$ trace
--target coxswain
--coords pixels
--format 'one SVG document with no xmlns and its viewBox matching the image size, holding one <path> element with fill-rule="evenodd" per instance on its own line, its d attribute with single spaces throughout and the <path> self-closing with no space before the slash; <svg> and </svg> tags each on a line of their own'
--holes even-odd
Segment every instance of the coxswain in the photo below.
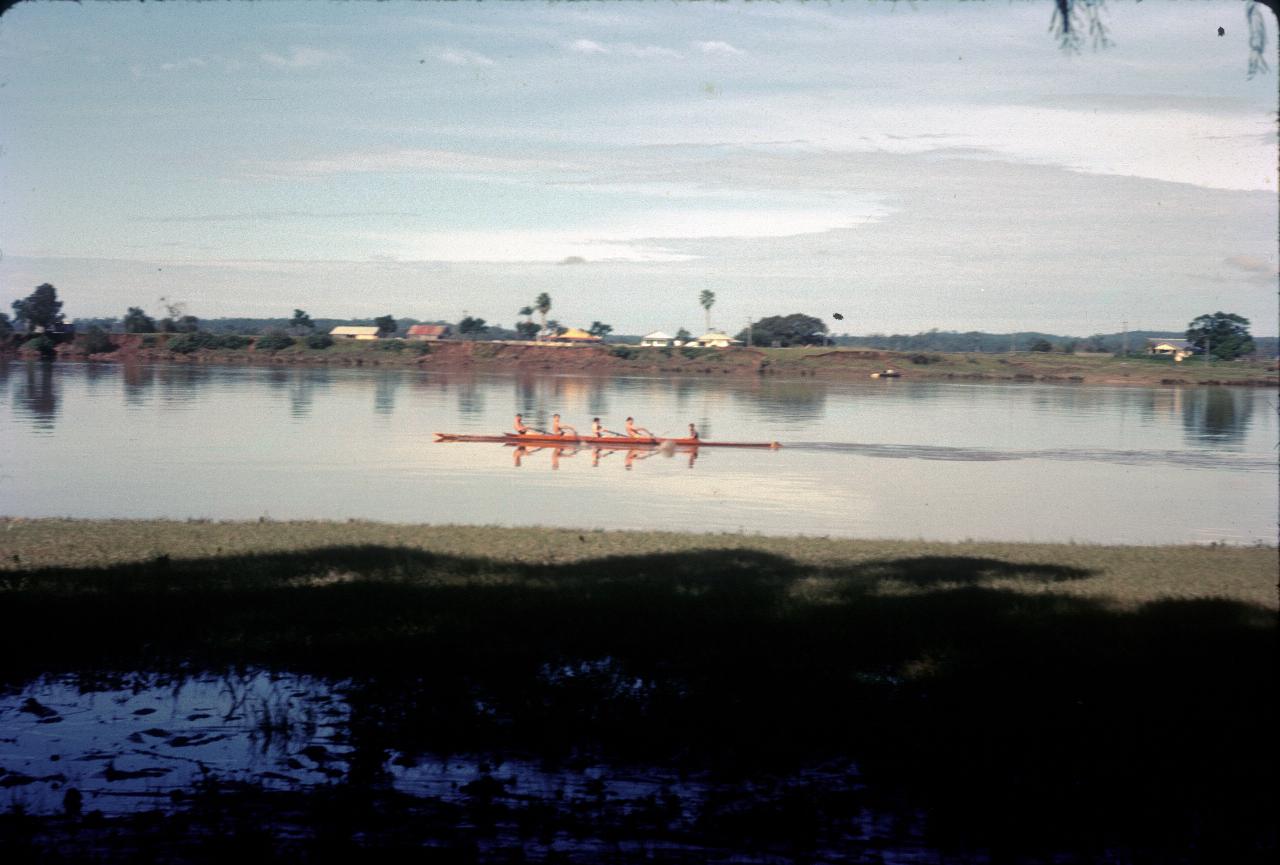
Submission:
<svg viewBox="0 0 1280 865">
<path fill-rule="evenodd" d="M 700 437 L 694 423 L 690 423 L 688 430 L 688 438 L 697 441 Z"/>
<path fill-rule="evenodd" d="M 636 426 L 632 417 L 627 417 L 625 423 L 625 432 L 628 437 L 655 437 L 652 432 L 644 428 Z"/>
<path fill-rule="evenodd" d="M 551 434 L 558 436 L 571 435 L 577 437 L 577 432 L 575 428 L 561 423 L 560 416 L 558 413 L 552 415 Z"/>
</svg>

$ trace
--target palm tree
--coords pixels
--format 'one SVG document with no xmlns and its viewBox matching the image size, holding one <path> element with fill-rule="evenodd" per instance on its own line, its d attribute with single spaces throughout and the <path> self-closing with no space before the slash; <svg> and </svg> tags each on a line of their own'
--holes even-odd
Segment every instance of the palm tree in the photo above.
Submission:
<svg viewBox="0 0 1280 865">
<path fill-rule="evenodd" d="M 539 314 L 542 322 L 542 328 L 545 332 L 547 324 L 546 316 L 552 306 L 552 302 L 550 296 L 545 292 L 538 295 L 535 301 L 534 307 Z"/>
<path fill-rule="evenodd" d="M 710 308 L 714 305 L 716 297 L 714 292 L 707 290 L 703 290 L 700 295 L 699 302 L 706 312 L 706 328 L 707 332 L 711 332 L 710 315 Z"/>
</svg>

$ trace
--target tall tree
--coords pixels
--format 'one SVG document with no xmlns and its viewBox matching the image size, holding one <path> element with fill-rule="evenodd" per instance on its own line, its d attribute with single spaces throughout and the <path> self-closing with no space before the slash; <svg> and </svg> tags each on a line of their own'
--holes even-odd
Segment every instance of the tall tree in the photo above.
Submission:
<svg viewBox="0 0 1280 865">
<path fill-rule="evenodd" d="M 805 345 L 824 340 L 827 329 L 826 325 L 821 319 L 803 314 L 796 313 L 785 316 L 773 316 L 764 318 L 753 324 L 750 334 L 750 341 L 757 346 L 768 346 L 775 342 L 782 346 Z M 749 335 L 745 328 L 737 337 L 745 342 Z"/>
<path fill-rule="evenodd" d="M 704 289 L 699 296 L 699 303 L 704 308 L 706 317 L 706 331 L 710 332 L 711 328 L 710 317 L 710 310 L 714 304 L 716 299 L 716 295 L 713 291 Z"/>
<path fill-rule="evenodd" d="M 374 323 L 378 328 L 378 337 L 393 335 L 397 331 L 397 323 L 395 319 L 392 315 L 384 315 L 374 319 Z"/>
<path fill-rule="evenodd" d="M 1230 314 L 1219 311 L 1212 314 L 1201 315 L 1191 322 L 1186 332 L 1186 337 L 1199 351 L 1204 352 L 1207 348 L 1211 356 L 1224 360 L 1230 360 L 1254 351 L 1255 346 L 1248 329 L 1249 320 L 1236 314 Z"/>
<path fill-rule="evenodd" d="M 12 333 L 13 328 L 7 313 L 0 312 L 0 337 L 4 337 L 8 336 Z"/>
<path fill-rule="evenodd" d="M 297 333 L 304 331 L 313 331 L 315 326 L 309 314 L 300 309 L 295 309 L 289 327 Z"/>
<path fill-rule="evenodd" d="M 474 334 L 478 336 L 484 333 L 488 330 L 485 319 L 468 316 L 462 319 L 459 323 L 458 329 L 461 334 L 467 335 Z"/>
<path fill-rule="evenodd" d="M 546 317 L 552 306 L 550 295 L 544 292 L 539 294 L 535 300 L 534 307 L 539 314 L 542 322 L 542 329 L 544 332 L 547 328 L 547 321 Z"/>
<path fill-rule="evenodd" d="M 611 333 L 613 329 L 611 325 L 594 320 L 587 332 L 594 336 L 604 337 Z"/>
<path fill-rule="evenodd" d="M 14 325 L 25 325 L 25 329 L 29 334 L 38 328 L 46 331 L 63 324 L 64 319 L 61 310 L 64 302 L 57 300 L 56 289 L 52 284 L 44 283 L 35 288 L 32 294 L 24 299 L 13 301 Z"/>
<path fill-rule="evenodd" d="M 156 323 L 153 318 L 145 314 L 144 309 L 137 307 L 129 307 L 123 321 L 123 328 L 125 333 L 156 333 Z"/>
</svg>

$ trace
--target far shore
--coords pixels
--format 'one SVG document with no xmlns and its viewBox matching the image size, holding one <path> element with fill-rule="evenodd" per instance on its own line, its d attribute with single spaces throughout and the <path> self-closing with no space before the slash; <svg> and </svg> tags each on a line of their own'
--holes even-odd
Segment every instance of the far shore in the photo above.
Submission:
<svg viewBox="0 0 1280 865">
<path fill-rule="evenodd" d="M 1047 383 L 1160 386 L 1197 385 L 1280 386 L 1276 359 L 1254 359 L 1207 363 L 1195 358 L 1179 363 L 1158 357 L 1066 354 L 1046 352 L 975 353 L 905 352 L 830 347 L 762 348 L 651 348 L 617 344 L 584 346 L 452 340 L 427 343 L 396 339 L 369 341 L 339 341 L 324 349 L 309 349 L 303 341 L 276 351 L 257 350 L 253 345 L 238 349 L 200 349 L 183 353 L 167 348 L 172 336 L 111 335 L 116 347 L 112 352 L 85 355 L 74 342 L 58 347 L 58 359 L 119 363 L 185 363 L 231 365 L 281 365 L 403 368 L 431 371 L 528 372 L 563 374 L 772 377 L 788 379 L 875 380 L 887 387 L 901 380 L 1042 382 Z M 9 351 L 9 358 L 32 359 L 35 353 Z"/>
</svg>

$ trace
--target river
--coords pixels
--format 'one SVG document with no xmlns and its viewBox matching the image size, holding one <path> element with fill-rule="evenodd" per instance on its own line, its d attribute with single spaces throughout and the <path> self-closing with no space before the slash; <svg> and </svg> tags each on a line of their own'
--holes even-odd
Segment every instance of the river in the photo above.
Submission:
<svg viewBox="0 0 1280 865">
<path fill-rule="evenodd" d="M 0 514 L 26 517 L 268 519 L 367 519 L 393 522 L 528 525 L 948 540 L 1050 541 L 1127 544 L 1274 542 L 1277 520 L 1277 394 L 1273 389 L 1086 386 L 893 380 L 848 382 L 420 373 L 403 370 L 0 362 Z M 555 410 L 583 430 L 595 415 L 617 430 L 628 414 L 659 435 L 679 435 L 694 421 L 705 439 L 782 442 L 778 451 L 700 449 L 697 454 L 547 449 L 522 452 L 498 444 L 435 444 L 432 432 L 493 433 L 508 429 L 517 410 L 534 426 L 545 426 Z"/>
</svg>

